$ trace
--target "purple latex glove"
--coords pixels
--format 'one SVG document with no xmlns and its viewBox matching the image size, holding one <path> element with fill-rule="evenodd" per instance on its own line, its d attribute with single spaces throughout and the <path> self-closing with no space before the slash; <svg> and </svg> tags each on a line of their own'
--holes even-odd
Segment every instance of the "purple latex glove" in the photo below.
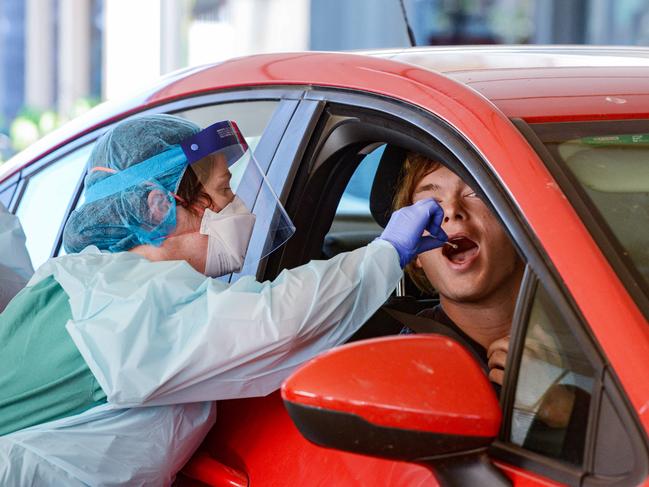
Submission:
<svg viewBox="0 0 649 487">
<path fill-rule="evenodd" d="M 444 216 L 443 210 L 434 199 L 430 198 L 419 201 L 411 206 L 403 207 L 392 214 L 384 230 L 379 239 L 386 240 L 394 246 L 398 253 L 402 269 L 420 253 L 437 248 L 442 247 L 449 238 L 441 227 Z M 423 236 L 424 229 L 429 232 L 430 236 Z"/>
</svg>

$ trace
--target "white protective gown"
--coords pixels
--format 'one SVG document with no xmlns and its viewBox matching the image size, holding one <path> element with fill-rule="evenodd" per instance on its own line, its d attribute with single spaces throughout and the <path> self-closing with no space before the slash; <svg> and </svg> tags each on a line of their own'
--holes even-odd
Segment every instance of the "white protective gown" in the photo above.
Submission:
<svg viewBox="0 0 649 487">
<path fill-rule="evenodd" d="M 2 312 L 11 299 L 24 287 L 34 272 L 30 258 L 25 245 L 25 235 L 17 217 L 6 210 L 0 202 L 0 312 Z"/>
<path fill-rule="evenodd" d="M 151 262 L 133 253 L 103 254 L 92 246 L 80 254 L 51 259 L 36 272 L 29 286 L 52 274 L 69 296 L 73 319 L 66 324 L 70 335 L 107 396 L 109 403 L 72 417 L 65 418 L 0 437 L 0 486 L 24 485 L 28 479 L 39 485 L 168 485 L 214 423 L 213 400 L 265 395 L 275 390 L 296 367 L 321 352 L 346 341 L 388 297 L 402 275 L 396 251 L 388 242 L 376 241 L 364 248 L 282 272 L 275 281 L 260 283 L 248 276 L 231 285 L 204 276 L 182 261 Z"/>
</svg>

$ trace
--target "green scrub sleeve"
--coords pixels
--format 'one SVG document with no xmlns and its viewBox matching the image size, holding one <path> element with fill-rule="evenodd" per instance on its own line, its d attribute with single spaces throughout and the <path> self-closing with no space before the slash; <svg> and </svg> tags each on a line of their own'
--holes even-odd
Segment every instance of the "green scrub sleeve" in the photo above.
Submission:
<svg viewBox="0 0 649 487">
<path fill-rule="evenodd" d="M 0 317 L 0 356 L 3 364 L 0 368 L 0 435 L 5 435 L 21 429 L 79 413 L 106 401 L 106 396 L 95 379 L 64 327 L 71 316 L 68 295 L 51 275 L 33 286 L 23 289 L 9 304 Z"/>
</svg>

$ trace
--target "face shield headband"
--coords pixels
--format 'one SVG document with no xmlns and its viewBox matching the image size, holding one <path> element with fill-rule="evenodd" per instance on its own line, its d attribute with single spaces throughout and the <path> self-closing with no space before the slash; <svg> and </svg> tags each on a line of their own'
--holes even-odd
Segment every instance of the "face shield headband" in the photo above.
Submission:
<svg viewBox="0 0 649 487">
<path fill-rule="evenodd" d="M 198 188 L 203 188 L 207 192 L 220 184 L 214 174 L 221 174 L 227 169 L 232 177 L 227 179 L 229 186 L 239 199 L 257 218 L 251 241 L 256 242 L 247 254 L 243 272 L 283 244 L 294 234 L 295 228 L 265 176 L 246 141 L 234 121 L 222 121 L 214 124 L 158 154 L 119 172 L 103 167 L 90 168 L 90 171 L 104 171 L 112 174 L 86 189 L 84 205 L 109 205 L 116 208 L 117 225 L 127 226 L 137 244 L 159 245 L 176 229 L 176 194 L 183 176 L 189 171 Z M 175 187 L 171 190 L 162 186 L 159 181 L 167 174 L 179 174 Z"/>
</svg>

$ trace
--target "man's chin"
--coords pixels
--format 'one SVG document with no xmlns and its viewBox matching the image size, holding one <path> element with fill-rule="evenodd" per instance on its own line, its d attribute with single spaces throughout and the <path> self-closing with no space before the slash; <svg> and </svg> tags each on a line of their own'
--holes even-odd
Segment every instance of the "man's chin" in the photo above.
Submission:
<svg viewBox="0 0 649 487">
<path fill-rule="evenodd" d="M 448 300 L 460 303 L 473 303 L 481 301 L 488 295 L 488 291 L 484 286 L 476 285 L 476 278 L 474 275 L 473 278 L 463 279 L 455 279 L 449 280 L 442 285 L 436 287 L 439 293 L 441 301 Z"/>
<path fill-rule="evenodd" d="M 484 293 L 482 293 L 475 291 L 462 291 L 458 292 L 456 291 L 448 294 L 441 292 L 439 293 L 440 297 L 440 302 L 444 305 L 444 301 L 448 301 L 459 304 L 472 304 L 481 302 L 485 297 Z"/>
</svg>

